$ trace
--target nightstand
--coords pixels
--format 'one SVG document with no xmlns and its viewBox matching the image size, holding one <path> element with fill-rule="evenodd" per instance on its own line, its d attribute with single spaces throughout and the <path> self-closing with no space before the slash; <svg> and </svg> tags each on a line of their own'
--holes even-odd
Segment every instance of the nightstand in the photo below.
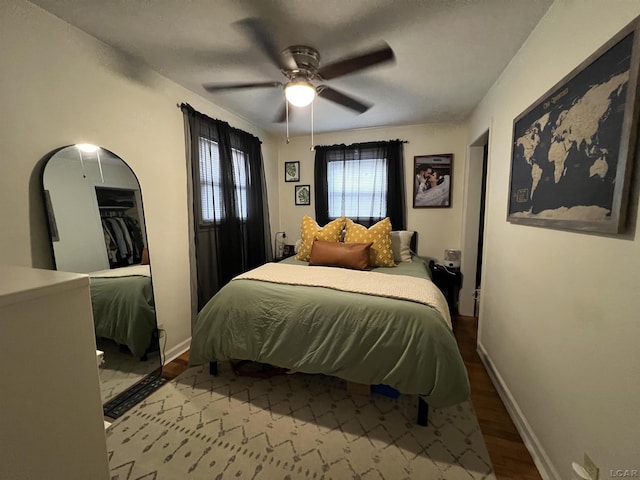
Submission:
<svg viewBox="0 0 640 480">
<path fill-rule="evenodd" d="M 274 257 L 272 261 L 275 262 L 279 262 L 296 254 L 294 245 L 284 244 L 282 247 L 282 256 L 278 257 Z"/>
<path fill-rule="evenodd" d="M 447 301 L 452 318 L 458 314 L 458 308 L 459 294 L 462 284 L 463 276 L 459 269 L 446 268 L 441 265 L 430 262 L 429 266 L 434 284 L 441 290 Z"/>
</svg>

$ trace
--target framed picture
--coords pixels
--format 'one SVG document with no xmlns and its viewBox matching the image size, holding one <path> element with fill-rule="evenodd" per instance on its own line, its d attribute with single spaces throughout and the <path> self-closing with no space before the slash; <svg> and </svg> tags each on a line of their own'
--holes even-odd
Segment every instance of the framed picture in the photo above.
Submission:
<svg viewBox="0 0 640 480">
<path fill-rule="evenodd" d="M 414 175 L 413 198 L 413 207 L 418 208 L 451 207 L 451 190 L 452 174 L 453 154 L 441 154 L 439 155 L 426 155 L 414 157 Z"/>
<path fill-rule="evenodd" d="M 295 182 L 300 181 L 300 161 L 294 161 L 292 162 L 285 162 L 285 169 L 284 167 L 285 175 L 285 182 Z"/>
<path fill-rule="evenodd" d="M 576 68 L 514 120 L 509 197 L 507 219 L 511 223 L 572 230 L 606 233 L 621 233 L 625 227 L 630 177 L 634 157 L 638 124 L 638 75 L 640 35 L 637 18 Z"/>
<path fill-rule="evenodd" d="M 295 185 L 295 205 L 310 205 L 310 185 Z"/>
</svg>

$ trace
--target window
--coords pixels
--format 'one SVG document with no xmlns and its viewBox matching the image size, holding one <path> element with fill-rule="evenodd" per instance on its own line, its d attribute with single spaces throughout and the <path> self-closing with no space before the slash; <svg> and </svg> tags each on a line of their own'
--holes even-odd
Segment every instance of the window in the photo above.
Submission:
<svg viewBox="0 0 640 480">
<path fill-rule="evenodd" d="M 405 204 L 403 140 L 390 140 L 346 145 L 316 146 L 314 168 L 315 196 L 315 211 L 317 224 L 325 224 L 337 217 L 345 216 L 365 226 L 370 226 L 388 216 L 396 230 L 404 230 L 406 214 Z"/>
<path fill-rule="evenodd" d="M 224 200 L 224 193 L 222 189 L 222 173 L 218 146 L 217 142 L 204 137 L 200 137 L 200 194 L 201 218 L 203 222 L 208 223 L 219 222 L 226 218 L 226 210 Z M 232 149 L 232 158 L 234 185 L 234 191 L 236 203 L 236 217 L 242 220 L 247 220 L 247 155 L 239 149 Z"/>
<path fill-rule="evenodd" d="M 387 161 L 383 158 L 372 158 L 372 155 L 366 155 L 366 158 L 347 160 L 330 160 L 327 164 L 327 186 L 328 214 L 331 219 L 343 216 L 351 218 L 384 218 L 386 214 L 387 176 Z"/>
</svg>

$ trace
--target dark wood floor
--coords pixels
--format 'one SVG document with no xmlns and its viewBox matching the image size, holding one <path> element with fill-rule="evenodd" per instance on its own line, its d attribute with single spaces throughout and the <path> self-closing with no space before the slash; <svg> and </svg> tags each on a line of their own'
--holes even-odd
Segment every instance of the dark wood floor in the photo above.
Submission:
<svg viewBox="0 0 640 480">
<path fill-rule="evenodd" d="M 497 479 L 542 480 L 540 475 L 513 422 L 509 416 L 477 352 L 477 318 L 458 316 L 456 324 L 455 335 L 466 366 L 471 387 L 471 398 L 486 445 L 493 464 Z"/>
<path fill-rule="evenodd" d="M 542 480 L 540 475 L 514 424 L 509 416 L 476 351 L 477 337 L 477 319 L 473 317 L 461 317 L 457 318 L 455 334 L 467 369 L 471 387 L 471 398 L 494 468 L 497 479 Z M 188 368 L 188 352 L 163 367 L 163 375 L 173 378 Z"/>
</svg>

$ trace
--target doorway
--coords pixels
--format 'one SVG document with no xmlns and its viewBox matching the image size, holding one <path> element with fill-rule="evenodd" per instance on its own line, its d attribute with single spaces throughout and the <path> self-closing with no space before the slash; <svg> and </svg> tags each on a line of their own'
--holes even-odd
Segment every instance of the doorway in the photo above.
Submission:
<svg viewBox="0 0 640 480">
<path fill-rule="evenodd" d="M 478 317 L 480 312 L 480 301 L 482 266 L 484 226 L 488 161 L 489 130 L 488 130 L 470 145 L 466 177 L 463 231 L 462 237 L 463 253 L 462 257 L 463 285 L 460 293 L 459 310 L 462 315 Z"/>
<path fill-rule="evenodd" d="M 476 259 L 476 268 L 474 296 L 474 317 L 478 317 L 479 313 L 479 306 L 481 289 L 482 267 L 483 249 L 484 227 L 486 196 L 486 188 L 488 157 L 488 142 L 483 147 L 481 191 L 478 235 L 478 245 Z"/>
</svg>

